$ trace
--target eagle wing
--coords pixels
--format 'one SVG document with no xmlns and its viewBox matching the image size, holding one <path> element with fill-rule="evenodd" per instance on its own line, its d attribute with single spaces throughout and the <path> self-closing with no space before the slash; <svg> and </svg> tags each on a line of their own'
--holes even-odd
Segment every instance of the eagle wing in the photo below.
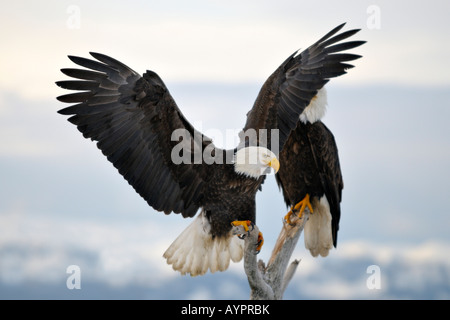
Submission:
<svg viewBox="0 0 450 320">
<path fill-rule="evenodd" d="M 335 44 L 357 33 L 359 29 L 351 30 L 337 34 L 346 23 L 336 27 L 308 48 L 300 53 L 297 51 L 287 58 L 267 80 L 262 87 L 252 109 L 247 113 L 247 121 L 242 132 L 246 133 L 250 129 L 255 130 L 258 138 L 257 144 L 267 145 L 274 152 L 281 151 L 292 130 L 296 128 L 300 115 L 320 89 L 332 78 L 345 74 L 346 70 L 354 66 L 345 62 L 360 58 L 359 54 L 339 53 L 359 46 L 366 41 L 351 41 Z M 278 130 L 278 149 L 271 140 L 273 129 Z M 261 139 L 260 129 L 266 129 L 267 143 Z"/>
<path fill-rule="evenodd" d="M 191 156 L 203 150 L 213 142 L 195 130 L 182 114 L 160 77 L 150 70 L 141 76 L 121 62 L 102 54 L 90 53 L 97 61 L 79 57 L 68 56 L 73 62 L 88 69 L 61 69 L 63 73 L 78 80 L 58 81 L 57 85 L 65 89 L 79 90 L 79 92 L 58 96 L 59 101 L 76 104 L 58 111 L 62 115 L 73 115 L 67 120 L 75 124 L 84 137 L 97 141 L 97 146 L 128 182 L 153 208 L 159 211 L 180 213 L 185 217 L 194 216 L 200 205 L 203 195 L 203 189 L 211 174 L 207 171 L 213 166 L 196 165 L 188 160 L 176 166 L 171 158 L 173 148 L 180 143 L 184 143 L 184 151 L 188 150 Z M 181 129 L 181 135 L 172 140 L 172 133 L 177 129 Z"/>
</svg>

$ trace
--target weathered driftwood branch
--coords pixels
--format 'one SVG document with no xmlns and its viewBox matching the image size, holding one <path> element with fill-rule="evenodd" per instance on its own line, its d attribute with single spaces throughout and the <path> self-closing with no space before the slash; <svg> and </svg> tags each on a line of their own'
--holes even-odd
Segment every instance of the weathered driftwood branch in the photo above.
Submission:
<svg viewBox="0 0 450 320">
<path fill-rule="evenodd" d="M 302 232 L 310 213 L 307 207 L 301 219 L 293 216 L 291 226 L 283 221 L 283 226 L 273 250 L 267 266 L 266 267 L 262 259 L 257 262 L 256 249 L 259 230 L 256 225 L 245 238 L 244 267 L 247 276 L 251 291 L 250 300 L 281 300 L 289 282 L 292 278 L 297 268 L 300 261 L 295 259 L 288 267 L 289 261 Z M 241 227 L 235 227 L 235 233 L 244 233 Z"/>
</svg>

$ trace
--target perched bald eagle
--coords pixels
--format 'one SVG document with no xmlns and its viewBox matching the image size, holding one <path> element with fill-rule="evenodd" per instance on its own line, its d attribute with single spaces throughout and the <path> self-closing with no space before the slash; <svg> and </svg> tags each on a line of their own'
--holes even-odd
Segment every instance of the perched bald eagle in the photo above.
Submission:
<svg viewBox="0 0 450 320">
<path fill-rule="evenodd" d="M 232 226 L 242 224 L 246 228 L 255 222 L 255 196 L 270 168 L 278 172 L 277 179 L 287 203 L 292 209 L 286 218 L 310 204 L 308 195 L 312 197 L 312 218 L 318 216 L 320 221 L 312 223 L 309 233 L 330 234 L 336 239 L 342 183 L 336 148 L 332 135 L 319 120 L 325 102 L 323 87 L 329 79 L 343 74 L 352 66 L 344 62 L 358 59 L 359 55 L 338 53 L 359 46 L 364 41 L 339 42 L 355 34 L 359 30 L 350 30 L 337 35 L 343 24 L 331 31 L 303 52 L 295 52 L 267 79 L 247 117 L 240 144 L 233 150 L 224 150 L 216 147 L 211 140 L 196 130 L 183 115 L 162 80 L 155 72 L 147 71 L 142 76 L 117 60 L 99 53 L 90 53 L 97 61 L 79 57 L 68 56 L 73 62 L 88 69 L 61 69 L 65 75 L 79 80 L 57 81 L 58 86 L 79 92 L 58 96 L 58 101 L 75 104 L 58 111 L 62 115 L 72 115 L 68 120 L 76 126 L 84 137 L 97 141 L 97 146 L 134 189 L 155 209 L 167 213 L 180 213 L 184 217 L 193 217 L 201 209 L 197 217 L 179 236 L 163 255 L 174 269 L 193 276 L 227 269 L 230 260 L 239 261 L 243 255 L 243 242 L 231 234 Z M 326 248 L 330 248 L 327 235 Z M 319 242 L 323 238 L 315 235 Z M 262 244 L 262 236 L 257 250 Z"/>
<path fill-rule="evenodd" d="M 310 104 L 303 112 L 295 129 L 290 135 L 279 156 L 282 165 L 276 176 L 276 180 L 283 193 L 286 204 L 293 209 L 286 215 L 285 220 L 290 223 L 290 216 L 297 211 L 301 215 L 307 206 L 312 214 L 309 218 L 304 228 L 304 236 L 305 246 L 314 257 L 320 255 L 326 257 L 333 246 L 336 247 L 340 216 L 340 207 L 343 185 L 343 181 L 340 166 L 337 147 L 332 133 L 320 120 L 324 114 L 327 102 L 325 88 L 321 88 Z"/>
</svg>

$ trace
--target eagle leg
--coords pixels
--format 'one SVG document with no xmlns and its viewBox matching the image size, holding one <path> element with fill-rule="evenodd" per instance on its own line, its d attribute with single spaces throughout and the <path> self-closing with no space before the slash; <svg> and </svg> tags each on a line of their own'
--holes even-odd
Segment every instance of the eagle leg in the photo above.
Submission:
<svg viewBox="0 0 450 320">
<path fill-rule="evenodd" d="M 237 236 L 241 239 L 245 239 L 245 238 L 254 228 L 254 223 L 248 220 L 243 220 L 245 221 L 233 221 L 231 224 L 232 226 L 237 227 L 241 226 L 245 229 L 244 230 L 246 233 Z M 258 235 L 256 250 L 256 254 L 258 254 L 263 246 L 264 240 L 263 236 L 261 232 L 259 232 Z M 253 227 L 250 231 L 249 227 Z"/>
<path fill-rule="evenodd" d="M 311 213 L 313 213 L 313 211 L 312 206 L 310 202 L 310 198 L 309 194 L 305 194 L 307 195 L 299 202 L 294 206 L 292 206 L 290 211 L 288 212 L 284 218 L 285 221 L 289 224 L 291 224 L 291 216 L 296 212 L 298 212 L 298 217 L 301 218 L 306 207 L 308 207 Z"/>
</svg>

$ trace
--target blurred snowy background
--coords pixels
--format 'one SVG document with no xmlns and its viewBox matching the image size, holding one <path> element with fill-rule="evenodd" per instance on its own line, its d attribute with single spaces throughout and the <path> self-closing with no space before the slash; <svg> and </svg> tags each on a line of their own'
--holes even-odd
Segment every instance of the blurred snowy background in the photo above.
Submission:
<svg viewBox="0 0 450 320">
<path fill-rule="evenodd" d="M 350 73 L 328 84 L 329 106 L 324 122 L 334 133 L 338 144 L 345 184 L 338 247 L 326 258 L 313 259 L 305 250 L 302 237 L 292 258 L 303 259 L 285 295 L 286 299 L 450 299 L 450 287 L 450 120 L 449 25 L 447 19 L 450 8 L 449 1 L 436 1 L 432 4 L 401 1 L 318 1 L 311 3 L 292 1 L 130 1 L 51 1 L 33 2 L 21 1 L 3 2 L 0 14 L 2 47 L 0 56 L 0 299 L 248 299 L 249 289 L 241 263 L 233 264 L 228 271 L 192 278 L 176 274 L 162 257 L 163 252 L 190 221 L 174 214 L 167 216 L 148 207 L 91 142 L 87 140 L 56 111 L 64 106 L 54 98 L 65 93 L 53 83 L 66 78 L 58 69 L 75 66 L 67 59 L 67 54 L 87 56 L 90 50 L 112 55 L 142 74 L 147 69 L 157 72 L 165 82 L 186 117 L 220 146 L 233 147 L 225 138 L 228 131 L 241 129 L 263 81 L 294 51 L 306 47 L 340 23 L 347 22 L 345 29 L 362 28 L 353 39 L 368 40 L 367 45 L 352 51 L 364 56 Z M 269 177 L 257 199 L 257 218 L 266 242 L 259 257 L 267 262 L 279 231 L 286 209 L 273 177 Z M 66 285 L 69 265 L 78 265 L 81 271 L 81 289 L 69 290 Z M 370 289 L 371 266 L 378 266 L 380 285 Z"/>
</svg>

